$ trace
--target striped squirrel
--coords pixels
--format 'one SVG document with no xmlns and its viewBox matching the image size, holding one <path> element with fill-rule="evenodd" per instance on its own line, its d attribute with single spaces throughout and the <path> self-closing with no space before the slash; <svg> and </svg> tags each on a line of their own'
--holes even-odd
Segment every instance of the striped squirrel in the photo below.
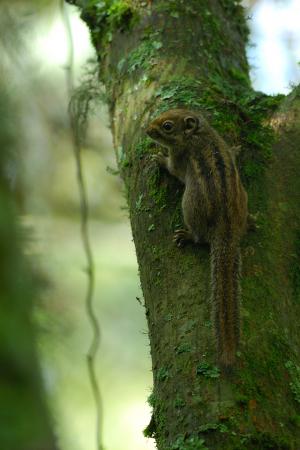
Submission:
<svg viewBox="0 0 300 450">
<path fill-rule="evenodd" d="M 211 260 L 212 297 L 214 312 L 214 327 L 217 341 L 219 364 L 224 368 L 234 366 L 239 343 L 240 331 L 240 274 L 241 268 L 240 241 L 247 228 L 247 194 L 242 185 L 235 161 L 236 150 L 229 148 L 219 134 L 213 129 L 199 112 L 195 112 L 184 109 L 174 109 L 163 113 L 157 118 L 151 122 L 146 131 L 152 139 L 168 149 L 168 155 L 161 153 L 153 155 L 153 159 L 184 183 L 185 188 L 182 200 L 182 207 L 184 222 L 187 229 L 180 229 L 175 231 L 174 240 L 179 247 L 183 246 L 188 240 L 197 243 L 210 243 Z"/>
</svg>

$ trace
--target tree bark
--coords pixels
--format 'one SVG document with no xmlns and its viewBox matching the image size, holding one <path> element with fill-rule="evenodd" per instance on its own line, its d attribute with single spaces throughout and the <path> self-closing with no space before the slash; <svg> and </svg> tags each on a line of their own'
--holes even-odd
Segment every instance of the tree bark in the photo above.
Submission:
<svg viewBox="0 0 300 450">
<path fill-rule="evenodd" d="M 138 0 L 98 3 L 79 0 L 71 2 L 78 5 L 89 27 L 99 59 L 100 81 L 105 84 L 118 165 L 125 184 L 149 328 L 154 384 L 150 401 L 153 408 L 153 417 L 145 434 L 156 438 L 158 450 L 235 449 L 300 449 L 300 394 L 299 327 L 297 318 L 300 312 L 300 181 L 299 88 L 286 98 L 282 96 L 270 97 L 253 91 L 250 84 L 245 49 L 248 32 L 242 9 L 235 0 L 146 1 Z M 237 367 L 229 377 L 221 373 L 216 364 L 216 349 L 211 320 L 209 252 L 205 249 L 190 245 L 180 251 L 172 242 L 173 230 L 182 224 L 181 207 L 182 185 L 151 161 L 151 155 L 155 150 L 144 131 L 151 118 L 172 107 L 183 107 L 201 111 L 229 145 L 242 145 L 238 160 L 240 173 L 249 196 L 249 211 L 256 216 L 257 229 L 246 236 L 242 243 L 243 268 L 242 279 L 242 337 Z"/>
</svg>

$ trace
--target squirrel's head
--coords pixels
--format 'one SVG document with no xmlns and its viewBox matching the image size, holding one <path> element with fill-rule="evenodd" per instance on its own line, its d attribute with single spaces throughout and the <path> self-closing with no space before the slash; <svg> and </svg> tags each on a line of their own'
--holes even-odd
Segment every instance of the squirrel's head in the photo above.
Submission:
<svg viewBox="0 0 300 450">
<path fill-rule="evenodd" d="M 178 146 L 185 146 L 190 138 L 194 135 L 198 133 L 204 120 L 199 113 L 198 113 L 184 109 L 173 109 L 163 113 L 151 122 L 146 131 L 151 138 L 162 145 L 167 147 Z"/>
</svg>

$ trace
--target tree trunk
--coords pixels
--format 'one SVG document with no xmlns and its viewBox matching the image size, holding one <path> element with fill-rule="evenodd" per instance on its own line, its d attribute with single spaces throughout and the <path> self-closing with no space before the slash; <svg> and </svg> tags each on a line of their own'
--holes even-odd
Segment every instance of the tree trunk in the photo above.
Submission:
<svg viewBox="0 0 300 450">
<path fill-rule="evenodd" d="M 137 255 L 148 323 L 153 368 L 154 386 L 150 401 L 153 407 L 153 418 L 145 434 L 156 438 L 158 450 L 235 449 L 300 449 L 300 393 L 299 328 L 296 318 L 300 313 L 300 219 L 299 214 L 300 180 L 299 89 L 288 97 L 270 97 L 253 91 L 250 84 L 245 49 L 248 33 L 242 9 L 235 0 L 146 1 L 138 0 L 98 2 L 76 0 L 88 25 L 99 59 L 100 78 L 106 88 L 117 160 L 126 188 L 132 229 Z M 237 366 L 230 376 L 221 373 L 216 364 L 216 348 L 211 318 L 209 253 L 206 249 L 188 246 L 182 250 L 173 245 L 172 236 L 175 229 L 182 224 L 181 207 L 182 186 L 171 176 L 158 168 L 150 158 L 154 150 L 151 141 L 145 135 L 145 127 L 158 113 L 175 107 L 183 107 L 201 111 L 230 146 L 241 145 L 238 163 L 243 182 L 249 196 L 249 211 L 256 216 L 257 229 L 246 236 L 242 243 L 243 270 L 242 277 L 242 336 Z"/>
</svg>

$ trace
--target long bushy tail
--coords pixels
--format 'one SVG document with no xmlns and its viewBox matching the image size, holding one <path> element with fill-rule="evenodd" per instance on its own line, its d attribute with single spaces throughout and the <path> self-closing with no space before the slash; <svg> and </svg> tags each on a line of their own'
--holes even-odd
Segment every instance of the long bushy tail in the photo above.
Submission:
<svg viewBox="0 0 300 450">
<path fill-rule="evenodd" d="M 211 257 L 212 295 L 214 314 L 214 325 L 218 348 L 219 362 L 222 367 L 230 367 L 234 365 L 238 348 L 240 335 L 240 281 L 241 261 L 239 240 L 234 238 L 228 233 L 221 236 L 216 236 L 212 239 L 211 246 Z"/>
</svg>

